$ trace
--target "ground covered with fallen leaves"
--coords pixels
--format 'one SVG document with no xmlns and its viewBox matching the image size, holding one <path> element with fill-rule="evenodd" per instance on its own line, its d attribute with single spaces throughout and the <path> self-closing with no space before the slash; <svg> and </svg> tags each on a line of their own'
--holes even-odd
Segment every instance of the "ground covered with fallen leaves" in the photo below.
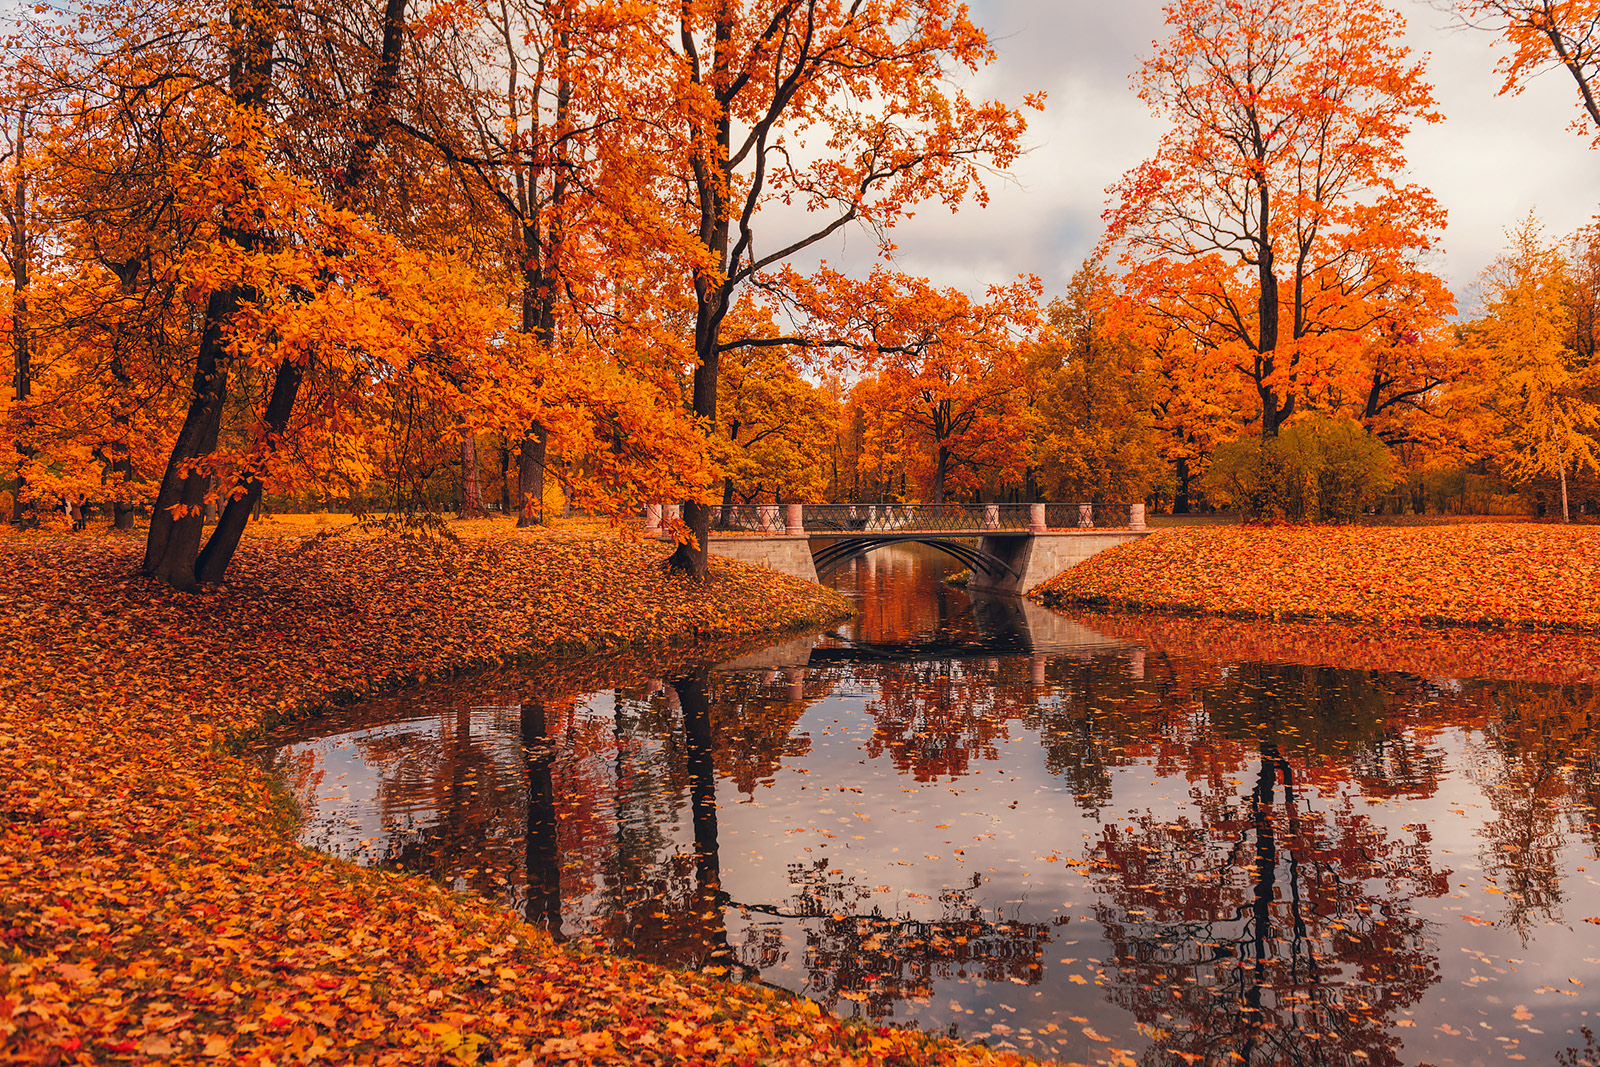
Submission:
<svg viewBox="0 0 1600 1067">
<path fill-rule="evenodd" d="M 583 672 L 610 648 L 636 672 L 695 656 L 722 657 L 751 646 L 750 633 L 825 621 L 843 609 L 834 593 L 739 564 L 719 564 L 709 591 L 665 575 L 663 547 L 612 540 L 470 539 L 459 547 L 369 540 L 252 539 L 242 547 L 226 588 L 188 596 L 136 577 L 141 541 L 85 536 L 0 541 L 0 1063 L 206 1062 L 828 1064 L 996 1063 L 1005 1057 L 918 1033 L 862 1027 L 826 1016 L 806 1000 L 558 945 L 490 904 L 450 893 L 423 879 L 357 868 L 296 846 L 294 813 L 272 778 L 244 751 L 239 739 L 323 703 L 501 661 L 552 662 L 551 671 Z"/>
<path fill-rule="evenodd" d="M 1195 527 L 1162 529 L 1139 541 L 1096 556 L 1048 581 L 1031 595 L 1051 606 L 1107 607 L 1127 611 L 1200 613 L 1242 618 L 1584 631 L 1600 629 L 1600 528 L 1521 523 L 1401 528 L 1347 527 Z"/>
</svg>

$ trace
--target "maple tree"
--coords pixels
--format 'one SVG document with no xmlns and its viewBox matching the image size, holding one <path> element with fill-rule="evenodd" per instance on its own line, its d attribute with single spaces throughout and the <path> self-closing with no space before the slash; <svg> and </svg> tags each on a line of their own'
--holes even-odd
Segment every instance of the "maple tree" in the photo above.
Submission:
<svg viewBox="0 0 1600 1067">
<path fill-rule="evenodd" d="M 688 267 L 695 296 L 692 399 L 694 413 L 715 428 L 720 356 L 753 341 L 724 333 L 724 323 L 742 287 L 753 284 L 780 305 L 795 272 L 779 269 L 852 225 L 865 226 L 887 245 L 889 231 L 925 200 L 955 208 L 970 196 L 983 203 L 982 166 L 1005 167 L 1018 152 L 1022 117 L 1001 103 L 973 101 L 946 80 L 957 72 L 972 71 L 992 57 L 987 40 L 965 11 L 937 0 L 841 5 L 822 0 L 739 0 L 707 6 L 685 5 L 678 21 L 672 71 L 687 108 L 677 147 L 686 197 L 679 207 L 701 253 Z M 713 506 L 692 497 L 683 512 L 691 540 L 680 547 L 673 565 L 695 575 L 704 574 Z M 761 208 L 792 203 L 807 210 L 801 228 L 768 250 L 755 242 Z M 784 338 L 763 338 L 761 344 L 795 343 L 818 338 L 816 330 Z M 827 152 L 805 151 L 807 137 L 826 143 Z M 842 333 L 825 317 L 822 338 Z"/>
<path fill-rule="evenodd" d="M 1145 64 L 1137 88 L 1154 112 L 1173 122 L 1156 155 L 1113 186 L 1106 245 L 1120 245 L 1137 292 L 1190 337 L 1205 359 L 1241 377 L 1254 394 L 1259 433 L 1268 438 L 1327 381 L 1345 375 L 1366 330 L 1403 296 L 1395 287 L 1443 223 L 1443 213 L 1425 189 L 1403 184 L 1403 139 L 1415 121 L 1439 121 L 1421 66 L 1397 37 L 1404 20 L 1378 0 L 1309 3 L 1304 0 L 1177 0 L 1165 8 L 1173 34 Z"/>
</svg>

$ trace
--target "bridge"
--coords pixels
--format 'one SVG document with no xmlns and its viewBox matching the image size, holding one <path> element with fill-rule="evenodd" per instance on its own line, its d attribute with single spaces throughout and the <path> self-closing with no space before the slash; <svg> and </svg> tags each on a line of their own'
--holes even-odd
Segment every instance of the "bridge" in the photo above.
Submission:
<svg viewBox="0 0 1600 1067">
<path fill-rule="evenodd" d="M 754 563 L 813 582 L 826 578 L 843 565 L 878 548 L 901 543 L 922 543 L 951 555 L 971 571 L 971 590 L 1020 596 L 1051 577 L 1101 551 L 1148 535 L 1142 503 L 1106 510 L 1126 511 L 1126 526 L 1097 527 L 1094 504 L 882 504 L 760 505 L 721 509 L 708 546 L 712 554 Z M 678 518 L 676 506 L 651 506 L 646 515 L 646 534 L 667 537 L 666 527 Z"/>
</svg>

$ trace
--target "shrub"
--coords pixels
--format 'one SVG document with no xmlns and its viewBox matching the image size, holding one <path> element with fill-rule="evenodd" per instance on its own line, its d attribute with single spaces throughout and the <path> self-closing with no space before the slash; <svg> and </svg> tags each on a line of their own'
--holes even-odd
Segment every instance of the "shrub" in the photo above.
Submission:
<svg viewBox="0 0 1600 1067">
<path fill-rule="evenodd" d="M 1393 457 L 1383 443 L 1352 420 L 1311 413 L 1290 423 L 1273 439 L 1246 438 L 1220 446 L 1213 455 L 1211 467 L 1201 480 L 1201 487 L 1210 495 L 1225 500 L 1253 519 L 1298 521 L 1353 521 L 1398 481 Z"/>
</svg>

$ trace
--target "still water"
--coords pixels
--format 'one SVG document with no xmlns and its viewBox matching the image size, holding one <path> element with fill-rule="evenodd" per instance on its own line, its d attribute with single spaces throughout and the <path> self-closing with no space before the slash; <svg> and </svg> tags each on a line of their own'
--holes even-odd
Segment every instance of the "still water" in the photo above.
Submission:
<svg viewBox="0 0 1600 1067">
<path fill-rule="evenodd" d="M 906 1024 L 1070 1061 L 1146 1064 L 1377 1064 L 1600 1063 L 1590 1013 L 1600 1014 L 1600 790 L 1595 739 L 1600 707 L 1592 681 L 1552 683 L 1532 660 L 1485 678 L 1361 670 L 1245 656 L 1200 639 L 1185 653 L 1013 601 L 974 599 L 941 583 L 951 569 L 937 553 L 905 547 L 880 551 L 837 578 L 861 613 L 838 629 L 710 669 L 570 691 L 536 679 L 493 676 L 379 700 L 281 738 L 271 756 L 304 808 L 306 844 L 364 862 L 420 871 L 502 903 L 564 938 L 590 938 L 637 957 L 786 987 L 841 1015 Z"/>
</svg>

